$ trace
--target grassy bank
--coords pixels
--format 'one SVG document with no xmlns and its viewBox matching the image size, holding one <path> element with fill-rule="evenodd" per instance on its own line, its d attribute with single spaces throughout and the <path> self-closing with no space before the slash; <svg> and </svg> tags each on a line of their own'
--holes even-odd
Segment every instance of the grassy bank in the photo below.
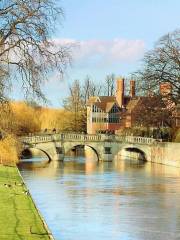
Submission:
<svg viewBox="0 0 180 240">
<path fill-rule="evenodd" d="M 41 239 L 46 240 L 50 239 L 48 233 L 28 192 L 25 185 L 24 185 L 16 167 L 9 167 L 0 165 L 0 240 L 37 240 Z"/>
</svg>

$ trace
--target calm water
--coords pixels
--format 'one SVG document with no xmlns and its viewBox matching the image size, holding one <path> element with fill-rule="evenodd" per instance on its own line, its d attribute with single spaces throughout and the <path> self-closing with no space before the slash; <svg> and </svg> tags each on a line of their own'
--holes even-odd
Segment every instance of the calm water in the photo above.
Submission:
<svg viewBox="0 0 180 240">
<path fill-rule="evenodd" d="M 111 163 L 99 163 L 94 159 L 87 159 L 80 157 L 78 158 L 67 158 L 65 162 L 55 162 L 39 164 L 38 161 L 34 163 L 29 162 L 21 166 L 21 172 L 39 209 L 44 217 L 56 240 L 150 240 L 176 240 L 180 239 L 180 169 L 154 164 L 139 164 L 133 161 L 121 160 Z"/>
</svg>

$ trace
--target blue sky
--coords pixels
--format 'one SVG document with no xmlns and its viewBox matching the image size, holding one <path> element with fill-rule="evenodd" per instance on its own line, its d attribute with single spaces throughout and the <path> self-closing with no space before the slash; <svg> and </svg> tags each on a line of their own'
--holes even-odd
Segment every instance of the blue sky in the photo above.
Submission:
<svg viewBox="0 0 180 240">
<path fill-rule="evenodd" d="M 180 0 L 90 0 L 62 0 L 58 3 L 64 9 L 65 17 L 61 26 L 57 26 L 57 32 L 53 37 L 59 44 L 72 43 L 78 46 L 73 49 L 73 58 L 72 67 L 67 69 L 66 75 L 62 81 L 58 81 L 55 74 L 51 77 L 49 82 L 44 87 L 44 91 L 54 107 L 61 106 L 61 101 L 68 93 L 68 85 L 75 79 L 83 80 L 88 74 L 95 82 L 102 82 L 107 74 L 113 73 L 116 75 L 127 76 L 134 71 L 140 66 L 140 60 L 142 59 L 144 52 L 152 48 L 155 42 L 163 35 L 174 30 L 180 26 Z M 17 90 L 14 96 L 16 99 L 22 96 Z"/>
</svg>

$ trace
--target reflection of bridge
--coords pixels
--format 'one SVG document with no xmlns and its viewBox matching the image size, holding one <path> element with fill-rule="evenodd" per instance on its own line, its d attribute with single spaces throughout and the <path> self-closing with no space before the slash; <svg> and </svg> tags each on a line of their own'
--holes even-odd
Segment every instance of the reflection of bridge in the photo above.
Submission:
<svg viewBox="0 0 180 240">
<path fill-rule="evenodd" d="M 93 135 L 80 134 L 68 133 L 59 133 L 61 134 L 45 135 L 41 135 L 26 137 L 21 138 L 25 149 L 36 149 L 40 150 L 46 154 L 52 160 L 63 160 L 67 152 L 77 146 L 87 146 L 93 149 L 97 155 L 99 160 L 106 161 L 111 161 L 114 159 L 116 159 L 122 150 L 126 150 L 138 152 L 146 161 L 151 161 L 151 148 L 157 143 L 156 139 L 131 136 L 107 135 L 103 134 Z"/>
</svg>

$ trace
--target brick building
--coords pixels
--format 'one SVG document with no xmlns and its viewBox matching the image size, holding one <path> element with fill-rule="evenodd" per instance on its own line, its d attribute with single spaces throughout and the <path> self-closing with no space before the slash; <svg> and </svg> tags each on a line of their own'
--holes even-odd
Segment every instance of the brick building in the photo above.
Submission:
<svg viewBox="0 0 180 240">
<path fill-rule="evenodd" d="M 114 132 L 122 127 L 124 124 L 122 117 L 124 112 L 126 111 L 126 107 L 128 106 L 129 102 L 135 99 L 135 81 L 133 80 L 130 81 L 130 92 L 129 96 L 126 96 L 125 93 L 124 79 L 117 79 L 117 83 L 116 94 L 115 96 L 100 96 L 90 97 L 87 104 L 87 133 L 89 134 L 93 134 L 99 132 Z"/>
<path fill-rule="evenodd" d="M 135 81 L 133 80 L 130 81 L 130 88 L 129 95 L 125 95 L 125 90 L 124 79 L 117 79 L 116 88 L 116 92 L 115 96 L 98 96 L 90 97 L 87 104 L 87 133 L 92 134 L 100 132 L 114 132 L 122 129 L 123 128 L 128 128 L 132 127 L 136 125 L 137 117 L 138 112 L 142 110 L 144 105 L 146 106 L 155 101 L 154 110 L 159 113 L 167 110 L 173 115 L 169 118 L 173 126 L 180 127 L 180 109 L 179 105 L 176 106 L 171 96 L 172 91 L 172 87 L 170 83 L 165 82 L 160 84 L 160 93 L 162 97 L 162 101 L 155 100 L 159 97 L 152 94 L 148 96 L 136 96 L 135 87 Z M 155 125 L 159 124 L 163 125 L 160 119 L 160 113 L 159 115 L 159 123 L 154 123 Z M 157 120 L 158 122 L 158 115 Z"/>
</svg>

